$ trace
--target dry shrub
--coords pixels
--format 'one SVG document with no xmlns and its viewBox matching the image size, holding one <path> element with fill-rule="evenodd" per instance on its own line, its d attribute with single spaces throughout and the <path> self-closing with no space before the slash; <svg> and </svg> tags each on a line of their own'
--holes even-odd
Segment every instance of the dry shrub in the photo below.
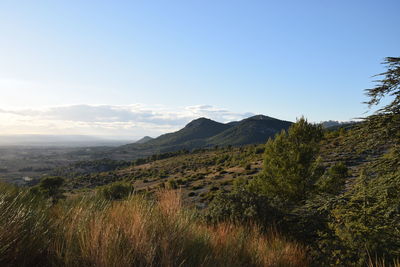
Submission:
<svg viewBox="0 0 400 267">
<path fill-rule="evenodd" d="M 164 191 L 157 194 L 156 200 L 151 201 L 139 195 L 131 196 L 128 200 L 111 202 L 98 199 L 84 199 L 61 203 L 51 209 L 51 221 L 48 244 L 34 242 L 34 239 L 28 242 L 13 244 L 22 251 L 33 247 L 28 244 L 34 244 L 38 247 L 31 256 L 44 255 L 45 262 L 41 262 L 40 266 L 167 266 L 307 266 L 307 259 L 304 248 L 283 238 L 275 233 L 263 236 L 257 227 L 244 227 L 226 223 L 212 226 L 202 223 L 192 211 L 182 208 L 182 203 L 179 191 Z M 18 236 L 17 232 L 25 232 L 23 221 L 14 231 L 11 227 L 7 236 L 4 225 L 0 225 L 0 240 L 5 240 L 9 235 Z M 0 260 L 8 259 L 8 264 L 17 263 L 21 266 L 35 266 L 16 260 L 23 256 L 19 254 L 13 258 L 0 254 Z M 42 219 L 41 224 L 45 225 Z"/>
</svg>

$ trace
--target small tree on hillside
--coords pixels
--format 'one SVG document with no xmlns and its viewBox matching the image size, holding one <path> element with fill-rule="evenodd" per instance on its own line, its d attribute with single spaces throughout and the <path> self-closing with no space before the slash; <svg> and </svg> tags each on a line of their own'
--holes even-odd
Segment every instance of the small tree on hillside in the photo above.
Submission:
<svg viewBox="0 0 400 267">
<path fill-rule="evenodd" d="M 313 190 L 315 183 L 321 176 L 323 171 L 317 158 L 320 146 L 320 142 L 323 136 L 323 131 L 322 126 L 308 123 L 306 119 L 301 118 L 286 131 L 283 131 L 274 138 L 269 140 L 266 145 L 264 157 L 264 171 L 254 181 L 250 186 L 252 190 L 255 190 L 262 194 L 279 200 L 283 203 L 305 200 L 309 192 Z"/>
<path fill-rule="evenodd" d="M 42 195 L 47 198 L 51 198 L 53 203 L 55 203 L 60 199 L 64 197 L 63 195 L 63 191 L 61 188 L 64 183 L 65 180 L 61 177 L 45 177 L 40 180 L 39 184 L 32 189 L 32 192 L 38 194 Z"/>
</svg>

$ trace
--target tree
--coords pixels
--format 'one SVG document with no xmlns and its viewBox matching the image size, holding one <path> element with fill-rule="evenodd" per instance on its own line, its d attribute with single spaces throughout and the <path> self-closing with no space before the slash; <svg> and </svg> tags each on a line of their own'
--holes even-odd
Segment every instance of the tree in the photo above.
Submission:
<svg viewBox="0 0 400 267">
<path fill-rule="evenodd" d="M 378 85 L 371 89 L 367 89 L 366 93 L 370 98 L 370 100 L 366 102 L 370 107 L 374 105 L 378 105 L 384 97 L 389 96 L 393 96 L 394 98 L 391 102 L 379 110 L 378 113 L 389 113 L 400 114 L 400 57 L 386 57 L 383 63 L 387 66 L 387 71 L 375 76 L 385 76 L 382 80 L 378 80 Z"/>
<path fill-rule="evenodd" d="M 367 89 L 366 93 L 369 98 L 369 101 L 365 102 L 370 107 L 380 104 L 384 98 L 389 97 L 391 102 L 378 110 L 375 114 L 368 117 L 362 129 L 366 133 L 371 133 L 372 139 L 380 140 L 389 139 L 393 139 L 398 140 L 400 137 L 400 57 L 387 57 L 383 63 L 387 66 L 387 71 L 377 75 L 378 76 L 384 76 L 382 80 L 377 80 L 377 86 L 371 89 Z"/>
<path fill-rule="evenodd" d="M 48 177 L 42 178 L 37 186 L 32 191 L 40 194 L 47 198 L 51 198 L 53 202 L 54 203 L 55 203 L 60 199 L 63 197 L 63 192 L 61 188 L 64 183 L 64 179 L 61 177 L 56 177 L 58 176 L 54 177 Z"/>
<path fill-rule="evenodd" d="M 267 142 L 264 154 L 264 168 L 262 173 L 250 185 L 251 188 L 268 197 L 275 198 L 283 202 L 294 202 L 306 199 L 309 192 L 313 191 L 315 183 L 321 176 L 323 171 L 317 158 L 320 146 L 320 142 L 323 136 L 323 130 L 321 125 L 308 123 L 306 119 L 301 118 L 286 131 L 283 131 L 274 138 L 276 139 L 271 139 Z"/>
</svg>

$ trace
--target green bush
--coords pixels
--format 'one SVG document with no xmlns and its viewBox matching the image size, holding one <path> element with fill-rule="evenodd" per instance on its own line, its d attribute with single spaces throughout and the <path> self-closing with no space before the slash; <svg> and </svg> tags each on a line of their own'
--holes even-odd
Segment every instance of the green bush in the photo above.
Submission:
<svg viewBox="0 0 400 267">
<path fill-rule="evenodd" d="M 116 182 L 99 188 L 98 191 L 102 197 L 103 197 L 108 200 L 120 200 L 125 198 L 134 193 L 134 188 L 132 184 L 127 182 Z"/>
<path fill-rule="evenodd" d="M 396 173 L 388 174 L 377 177 L 370 175 L 362 174 L 358 180 L 356 186 L 339 199 L 335 207 L 332 212 L 333 221 L 330 225 L 333 230 L 345 249 L 343 253 L 349 259 L 356 259 L 364 263 L 368 257 L 368 253 L 390 261 L 400 257 L 400 234 L 399 230 L 400 220 L 400 170 Z"/>
<path fill-rule="evenodd" d="M 327 172 L 321 178 L 318 182 L 319 191 L 335 195 L 338 194 L 344 190 L 346 179 L 348 177 L 349 173 L 348 168 L 342 163 L 337 163 L 330 168 L 329 168 Z"/>
<path fill-rule="evenodd" d="M 223 221 L 230 221 L 244 223 L 257 223 L 263 226 L 271 225 L 280 218 L 280 214 L 278 210 L 269 205 L 269 201 L 266 197 L 244 189 L 241 189 L 230 192 L 220 192 L 215 195 L 208 208 L 205 215 L 206 220 L 215 223 Z"/>
</svg>

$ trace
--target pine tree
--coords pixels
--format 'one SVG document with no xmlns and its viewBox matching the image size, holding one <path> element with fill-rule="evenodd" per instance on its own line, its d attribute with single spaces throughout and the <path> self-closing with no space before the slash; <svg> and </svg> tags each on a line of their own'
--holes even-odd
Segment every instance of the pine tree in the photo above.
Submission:
<svg viewBox="0 0 400 267">
<path fill-rule="evenodd" d="M 317 158 L 320 146 L 319 144 L 323 136 L 323 131 L 321 125 L 309 124 L 306 119 L 301 118 L 286 131 L 283 131 L 274 138 L 269 140 L 266 145 L 264 157 L 264 169 L 261 175 L 252 183 L 251 188 L 266 196 L 278 199 L 284 202 L 292 202 L 304 200 L 307 196 L 315 188 L 315 183 L 321 176 L 323 172 L 320 166 L 318 158 Z"/>
</svg>

